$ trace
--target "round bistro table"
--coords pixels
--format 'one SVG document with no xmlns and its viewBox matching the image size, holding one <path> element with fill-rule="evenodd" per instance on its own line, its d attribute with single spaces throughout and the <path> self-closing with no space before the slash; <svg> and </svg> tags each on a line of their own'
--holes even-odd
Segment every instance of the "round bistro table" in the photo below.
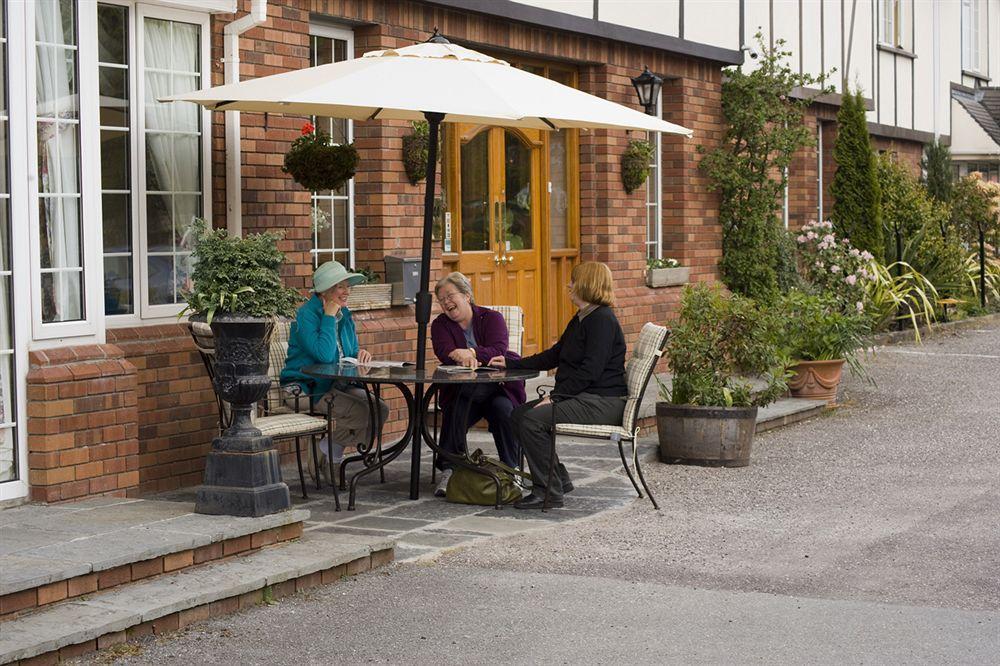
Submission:
<svg viewBox="0 0 1000 666">
<path fill-rule="evenodd" d="M 496 384 L 511 381 L 523 381 L 537 377 L 539 373 L 533 370 L 496 369 L 489 371 L 446 372 L 435 368 L 418 369 L 412 365 L 400 367 L 371 367 L 337 363 L 339 364 L 316 364 L 304 367 L 301 372 L 315 378 L 359 385 L 365 388 L 368 398 L 371 423 L 369 443 L 358 445 L 358 454 L 345 458 L 340 467 L 340 481 L 342 489 L 345 485 L 347 463 L 361 461 L 364 467 L 351 477 L 348 510 L 354 510 L 357 484 L 360 478 L 377 470 L 384 474 L 383 467 L 398 457 L 411 443 L 410 499 L 419 499 L 421 439 L 440 456 L 454 463 L 477 471 L 492 478 L 499 488 L 499 481 L 492 472 L 474 464 L 466 455 L 457 456 L 442 450 L 427 429 L 426 416 L 430 400 L 442 385 L 465 385 Z M 377 403 L 382 386 L 394 386 L 405 399 L 408 413 L 406 430 L 401 438 L 383 450 L 380 429 L 375 426 L 377 422 Z M 420 405 L 415 404 L 414 394 L 409 385 L 428 385 Z"/>
</svg>

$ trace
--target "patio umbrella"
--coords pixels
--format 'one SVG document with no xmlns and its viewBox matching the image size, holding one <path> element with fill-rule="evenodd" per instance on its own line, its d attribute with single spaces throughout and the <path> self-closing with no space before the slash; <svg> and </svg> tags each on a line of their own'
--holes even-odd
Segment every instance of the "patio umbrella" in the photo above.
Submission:
<svg viewBox="0 0 1000 666">
<path fill-rule="evenodd" d="M 514 67 L 504 61 L 448 42 L 436 32 L 429 41 L 401 48 L 369 52 L 359 58 L 166 97 L 160 101 L 190 101 L 214 110 L 225 110 L 310 115 L 365 120 L 385 119 L 429 121 L 429 144 L 419 291 L 416 298 L 416 319 L 418 326 L 417 368 L 424 369 L 427 331 L 432 300 L 428 288 L 439 125 L 443 122 L 483 124 L 550 130 L 566 128 L 640 130 L 692 135 L 690 130 Z"/>
</svg>

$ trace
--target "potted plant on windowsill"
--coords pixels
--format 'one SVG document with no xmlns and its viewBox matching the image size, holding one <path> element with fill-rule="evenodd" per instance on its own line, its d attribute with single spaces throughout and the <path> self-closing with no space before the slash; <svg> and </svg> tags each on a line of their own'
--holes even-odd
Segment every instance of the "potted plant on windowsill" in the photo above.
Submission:
<svg viewBox="0 0 1000 666">
<path fill-rule="evenodd" d="M 376 273 L 368 268 L 350 268 L 349 272 L 361 274 L 366 278 L 366 282 L 353 286 L 347 302 L 349 310 L 356 311 L 391 308 L 392 302 L 392 285 L 382 283 Z"/>
<path fill-rule="evenodd" d="M 789 390 L 792 397 L 822 400 L 832 403 L 836 401 L 843 366 L 846 362 L 855 374 L 866 375 L 858 353 L 863 352 L 866 344 L 865 337 L 870 331 L 869 318 L 859 311 L 846 311 L 839 306 L 836 299 L 828 295 L 814 295 L 792 290 L 776 304 L 782 323 L 777 343 L 793 361 L 788 382 Z"/>
<path fill-rule="evenodd" d="M 214 439 L 206 464 L 204 482 L 197 492 L 196 511 L 202 513 L 249 516 L 259 516 L 290 508 L 288 487 L 281 480 L 278 453 L 273 449 L 271 438 L 263 435 L 251 422 L 251 409 L 269 390 L 268 361 L 269 341 L 275 317 L 292 316 L 299 298 L 298 292 L 282 285 L 279 268 L 285 256 L 277 248 L 278 234 L 266 233 L 231 238 L 225 230 L 211 230 L 203 220 L 195 220 L 194 231 L 198 240 L 194 252 L 193 288 L 184 294 L 187 304 L 183 313 L 193 313 L 192 320 L 210 324 L 215 341 L 215 391 L 233 407 L 232 425 L 221 436 Z"/>
<path fill-rule="evenodd" d="M 689 281 L 690 273 L 690 267 L 682 267 L 676 259 L 669 258 L 665 259 L 647 259 L 646 285 L 652 288 L 683 285 Z"/>
<path fill-rule="evenodd" d="M 671 387 L 660 385 L 661 401 L 655 405 L 661 460 L 665 462 L 733 467 L 746 466 L 749 462 L 758 408 L 776 400 L 786 389 L 786 363 L 775 342 L 776 321 L 773 315 L 746 298 L 725 295 L 719 286 L 687 286 L 682 296 L 679 321 L 674 326 L 666 352 L 673 376 Z M 755 385 L 748 377 L 755 377 L 764 384 Z"/>
</svg>

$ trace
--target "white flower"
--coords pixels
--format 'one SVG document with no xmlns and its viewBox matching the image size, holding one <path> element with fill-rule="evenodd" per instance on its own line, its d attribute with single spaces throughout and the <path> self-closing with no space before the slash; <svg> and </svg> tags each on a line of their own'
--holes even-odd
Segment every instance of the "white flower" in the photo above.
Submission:
<svg viewBox="0 0 1000 666">
<path fill-rule="evenodd" d="M 861 257 L 866 261 L 870 261 L 874 258 L 872 254 L 866 250 L 861 253 Z"/>
<path fill-rule="evenodd" d="M 841 270 L 839 266 L 837 265 L 832 265 L 829 270 L 833 273 L 837 273 Z"/>
<path fill-rule="evenodd" d="M 821 223 L 821 226 L 827 229 L 832 229 L 833 225 L 831 221 L 828 220 Z"/>
<path fill-rule="evenodd" d="M 804 235 L 799 235 L 796 240 L 799 244 L 804 243 L 808 240 L 806 236 Z"/>
<path fill-rule="evenodd" d="M 852 248 L 849 253 L 851 257 L 852 256 L 855 257 L 859 257 L 861 253 L 858 249 L 854 248 Z"/>
<path fill-rule="evenodd" d="M 823 237 L 823 241 L 829 244 L 834 244 L 836 241 L 835 236 L 832 234 L 828 234 Z"/>
<path fill-rule="evenodd" d="M 846 283 L 853 286 L 856 282 L 858 278 L 854 275 L 849 275 L 844 278 L 844 279 Z"/>
<path fill-rule="evenodd" d="M 860 301 L 859 300 L 856 304 L 856 308 L 859 313 L 863 312 L 864 308 L 864 304 Z"/>
<path fill-rule="evenodd" d="M 823 269 L 824 267 L 824 263 L 821 261 L 816 261 L 814 265 L 815 265 L 815 267 L 819 269 Z"/>
</svg>

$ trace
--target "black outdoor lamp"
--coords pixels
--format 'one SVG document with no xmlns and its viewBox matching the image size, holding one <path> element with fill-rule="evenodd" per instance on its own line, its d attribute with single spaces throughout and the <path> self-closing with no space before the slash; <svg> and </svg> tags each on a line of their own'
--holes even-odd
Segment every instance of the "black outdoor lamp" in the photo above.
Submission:
<svg viewBox="0 0 1000 666">
<path fill-rule="evenodd" d="M 645 109 L 646 113 L 650 115 L 655 115 L 656 109 L 656 103 L 663 83 L 663 79 L 650 71 L 645 65 L 644 70 L 639 76 L 630 78 L 637 92 L 640 103 Z"/>
</svg>

